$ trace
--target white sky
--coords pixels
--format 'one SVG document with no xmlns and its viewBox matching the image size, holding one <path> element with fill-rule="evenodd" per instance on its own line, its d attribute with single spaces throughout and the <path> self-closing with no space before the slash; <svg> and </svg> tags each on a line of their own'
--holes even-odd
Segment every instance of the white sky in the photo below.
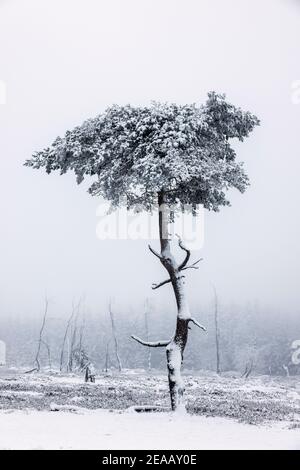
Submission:
<svg viewBox="0 0 300 470">
<path fill-rule="evenodd" d="M 6 83 L 7 103 L 0 105 L 0 208 L 1 212 L 0 275 L 0 313 L 39 313 L 45 289 L 59 312 L 72 302 L 73 297 L 85 293 L 88 303 L 95 311 L 104 307 L 110 294 L 122 304 L 138 309 L 145 296 L 152 296 L 159 301 L 171 295 L 168 285 L 152 294 L 150 283 L 165 279 L 165 274 L 157 261 L 148 253 L 146 241 L 99 241 L 96 236 L 96 209 L 99 202 L 87 195 L 85 186 L 76 186 L 73 176 L 47 175 L 22 167 L 24 160 L 72 127 L 101 112 L 112 103 L 146 104 L 153 100 L 201 103 L 210 89 L 226 93 L 228 100 L 257 114 L 263 123 L 239 148 L 239 158 L 245 161 L 252 185 L 245 195 L 232 194 L 232 206 L 218 214 L 205 214 L 205 245 L 200 254 L 204 259 L 200 269 L 189 274 L 188 282 L 193 305 L 202 304 L 211 298 L 211 281 L 216 285 L 223 302 L 244 303 L 250 301 L 286 310 L 300 307 L 299 191 L 300 105 L 292 102 L 292 83 L 300 78 L 299 48 L 300 40 L 300 1 L 292 0 L 150 0 L 62 0 L 0 0 L 0 79 Z"/>
</svg>

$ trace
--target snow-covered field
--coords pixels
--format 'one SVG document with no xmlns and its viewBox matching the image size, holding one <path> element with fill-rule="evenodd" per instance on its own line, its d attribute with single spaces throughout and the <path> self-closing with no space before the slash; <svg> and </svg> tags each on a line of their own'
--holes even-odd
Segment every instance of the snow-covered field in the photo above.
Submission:
<svg viewBox="0 0 300 470">
<path fill-rule="evenodd" d="M 300 429 L 290 429 L 286 426 L 276 424 L 265 426 L 255 426 L 241 423 L 225 418 L 208 418 L 201 416 L 175 416 L 168 413 L 148 413 L 110 412 L 106 410 L 87 410 L 74 412 L 20 411 L 0 411 L 0 448 L 5 449 L 183 449 L 300 449 Z"/>
<path fill-rule="evenodd" d="M 158 413 L 137 413 L 129 408 L 135 405 L 147 404 L 168 405 L 168 393 L 165 375 L 159 374 L 149 374 L 140 372 L 98 376 L 95 384 L 84 384 L 82 377 L 39 374 L 26 375 L 2 370 L 0 377 L 0 449 L 194 449 L 300 449 L 300 384 L 298 378 L 283 378 L 255 377 L 247 380 L 231 377 L 219 377 L 213 374 L 202 374 L 185 377 L 189 413 L 176 415 L 168 412 Z"/>
</svg>

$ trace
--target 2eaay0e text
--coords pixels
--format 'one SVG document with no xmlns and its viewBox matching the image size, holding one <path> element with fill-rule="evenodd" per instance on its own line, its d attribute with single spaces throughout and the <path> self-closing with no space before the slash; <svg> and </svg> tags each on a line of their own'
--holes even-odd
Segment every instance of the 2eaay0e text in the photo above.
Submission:
<svg viewBox="0 0 300 470">
<path fill-rule="evenodd" d="M 144 456 L 118 456 L 110 454 L 102 458 L 102 465 L 124 465 L 132 468 L 139 464 L 154 465 L 159 465 L 163 464 L 170 465 L 196 465 L 197 461 L 197 457 L 196 454 L 181 454 L 177 453 L 171 454 L 162 454 L 164 453 L 157 454 L 153 453 L 149 453 Z"/>
</svg>

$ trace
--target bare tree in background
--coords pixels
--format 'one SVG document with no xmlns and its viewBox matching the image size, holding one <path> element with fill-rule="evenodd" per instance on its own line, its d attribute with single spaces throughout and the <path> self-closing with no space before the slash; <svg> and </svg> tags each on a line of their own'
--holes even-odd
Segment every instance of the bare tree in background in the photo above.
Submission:
<svg viewBox="0 0 300 470">
<path fill-rule="evenodd" d="M 219 307 L 217 292 L 215 287 L 213 284 L 214 296 L 214 314 L 215 334 L 216 354 L 216 370 L 217 374 L 220 374 L 220 336 L 218 312 L 218 305 Z"/>
<path fill-rule="evenodd" d="M 78 312 L 80 305 L 80 300 L 77 306 L 75 306 L 74 301 L 72 305 L 72 310 L 67 322 L 63 339 L 62 348 L 61 346 L 60 365 L 60 371 L 62 371 L 64 362 L 64 355 L 65 347 L 68 336 L 69 330 L 72 323 L 74 317 L 76 313 L 77 310 Z M 68 357 L 68 364 L 70 359 Z"/>
<path fill-rule="evenodd" d="M 80 314 L 79 303 L 77 309 L 77 310 L 72 322 L 71 321 L 70 330 L 70 338 L 68 356 L 68 361 L 67 368 L 68 372 L 72 372 L 73 370 L 73 362 L 75 351 L 78 351 L 78 348 L 76 344 L 78 327 L 77 327 L 79 312 Z"/>
<path fill-rule="evenodd" d="M 105 364 L 105 370 L 106 374 L 108 372 L 109 358 L 109 346 L 110 340 L 108 340 L 106 345 L 106 349 Z"/>
<path fill-rule="evenodd" d="M 115 352 L 116 356 L 118 365 L 118 368 L 121 373 L 122 370 L 122 366 L 119 354 L 119 349 L 117 336 L 116 331 L 114 316 L 114 314 L 112 310 L 112 302 L 110 298 L 109 305 L 109 312 L 111 321 L 113 340 L 114 338 Z"/>
<path fill-rule="evenodd" d="M 38 346 L 35 359 L 36 367 L 36 369 L 39 373 L 40 369 L 40 362 L 39 357 L 42 343 L 43 345 L 44 343 L 42 337 L 43 336 L 43 332 L 45 327 L 48 310 L 48 306 L 49 302 L 47 296 L 45 298 L 45 304 L 44 311 L 41 328 L 40 329 L 38 342 Z"/>
<path fill-rule="evenodd" d="M 254 360 L 251 358 L 246 364 L 244 373 L 240 376 L 243 378 L 247 379 L 250 375 L 252 372 L 254 364 Z"/>
<path fill-rule="evenodd" d="M 43 340 L 41 342 L 45 347 L 47 351 L 48 361 L 49 370 L 51 371 L 52 367 L 51 352 L 50 346 L 48 342 Z"/>
<path fill-rule="evenodd" d="M 76 370 L 82 371 L 89 367 L 89 372 L 85 371 L 90 375 L 93 375 L 91 368 L 92 363 L 88 352 L 85 347 L 84 343 L 85 321 L 85 315 L 82 319 L 80 327 L 77 327 L 77 317 L 76 315 L 75 325 L 73 330 L 72 339 L 72 343 L 70 349 L 70 354 L 72 354 L 71 368 L 69 364 L 69 371 L 72 371 L 76 366 Z M 77 329 L 78 331 L 78 341 L 76 341 L 77 337 Z M 70 365 L 70 358 L 69 363 Z"/>
<path fill-rule="evenodd" d="M 146 341 L 149 342 L 149 320 L 150 308 L 149 299 L 147 298 L 145 302 L 145 327 Z M 148 369 L 150 372 L 151 368 L 151 359 L 152 351 L 150 347 L 148 350 Z"/>
<path fill-rule="evenodd" d="M 288 365 L 283 364 L 283 366 L 282 366 L 286 374 L 286 377 L 290 377 L 290 374 Z"/>
<path fill-rule="evenodd" d="M 82 356 L 83 348 L 83 340 L 85 329 L 85 316 L 83 316 L 79 332 L 79 338 L 78 349 L 80 357 Z"/>
</svg>

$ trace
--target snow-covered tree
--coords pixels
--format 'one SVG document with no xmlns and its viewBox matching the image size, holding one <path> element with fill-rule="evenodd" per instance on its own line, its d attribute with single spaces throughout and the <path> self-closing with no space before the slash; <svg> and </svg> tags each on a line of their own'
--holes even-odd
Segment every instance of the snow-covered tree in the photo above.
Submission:
<svg viewBox="0 0 300 470">
<path fill-rule="evenodd" d="M 224 96 L 211 92 L 205 104 L 201 106 L 153 103 L 150 107 L 112 106 L 100 115 L 67 132 L 63 138 L 58 137 L 51 146 L 35 154 L 25 165 L 35 168 L 44 168 L 49 173 L 57 169 L 62 174 L 70 170 L 75 172 L 78 184 L 87 176 L 95 177 L 88 191 L 93 195 L 101 196 L 110 201 L 112 208 L 118 207 L 121 200 L 126 200 L 127 208 L 139 211 L 151 211 L 159 205 L 159 218 L 160 253 L 149 247 L 151 251 L 160 261 L 168 273 L 169 278 L 153 287 L 157 288 L 171 282 L 177 303 L 177 322 L 175 334 L 171 340 L 154 342 L 143 341 L 134 337 L 139 342 L 149 347 L 166 346 L 172 410 L 183 404 L 184 385 L 180 373 L 184 350 L 187 342 L 189 325 L 194 324 L 203 328 L 191 315 L 185 292 L 183 271 L 196 266 L 196 262 L 189 266 L 190 252 L 179 238 L 179 245 L 185 254 L 184 261 L 177 263 L 172 254 L 169 239 L 170 207 L 182 209 L 187 205 L 195 212 L 198 204 L 202 204 L 206 209 L 218 211 L 221 206 L 230 205 L 225 193 L 228 188 L 235 188 L 242 192 L 247 188 L 248 180 L 241 163 L 237 162 L 235 150 L 230 145 L 230 139 L 244 140 L 259 122 L 255 116 L 228 103 Z"/>
</svg>

